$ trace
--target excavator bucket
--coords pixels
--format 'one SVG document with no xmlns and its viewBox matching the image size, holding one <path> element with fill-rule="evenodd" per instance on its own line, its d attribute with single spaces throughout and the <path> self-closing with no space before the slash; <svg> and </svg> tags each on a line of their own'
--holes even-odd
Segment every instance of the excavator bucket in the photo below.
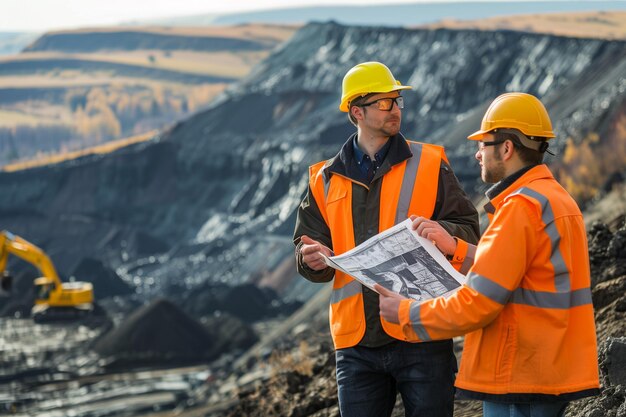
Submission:
<svg viewBox="0 0 626 417">
<path fill-rule="evenodd" d="M 1 282 L 0 283 L 0 290 L 3 292 L 8 293 L 11 291 L 13 278 L 12 277 L 8 272 L 9 271 L 4 271 L 4 272 L 0 278 Z"/>
</svg>

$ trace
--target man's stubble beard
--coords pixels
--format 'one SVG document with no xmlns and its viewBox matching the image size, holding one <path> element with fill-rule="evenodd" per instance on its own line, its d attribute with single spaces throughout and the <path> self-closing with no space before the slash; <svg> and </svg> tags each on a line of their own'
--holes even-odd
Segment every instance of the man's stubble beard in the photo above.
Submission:
<svg viewBox="0 0 626 417">
<path fill-rule="evenodd" d="M 400 131 L 401 123 L 401 119 L 398 119 L 398 123 L 388 127 L 386 127 L 384 123 L 380 130 L 384 135 L 389 137 L 397 135 Z"/>
<path fill-rule="evenodd" d="M 483 164 L 481 171 L 481 178 L 485 183 L 494 184 L 504 179 L 505 173 L 505 169 L 501 159 L 496 159 L 494 166 L 489 169 Z"/>
</svg>

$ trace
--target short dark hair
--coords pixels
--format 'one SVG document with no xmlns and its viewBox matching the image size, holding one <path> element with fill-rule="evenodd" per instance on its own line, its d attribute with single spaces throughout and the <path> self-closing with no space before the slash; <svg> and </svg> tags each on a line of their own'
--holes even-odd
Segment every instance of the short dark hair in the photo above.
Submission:
<svg viewBox="0 0 626 417">
<path fill-rule="evenodd" d="M 354 117 L 351 112 L 351 108 L 355 106 L 359 106 L 367 102 L 368 99 L 379 93 L 369 93 L 367 94 L 362 96 L 358 96 L 351 101 L 349 102 L 348 107 L 349 108 L 348 115 L 349 121 L 355 126 L 357 126 L 357 121 Z"/>
<path fill-rule="evenodd" d="M 500 142 L 500 141 L 511 140 L 522 162 L 528 165 L 537 165 L 543 163 L 544 153 L 527 147 L 523 146 L 521 142 L 516 135 L 509 133 L 495 132 L 495 141 Z"/>
</svg>

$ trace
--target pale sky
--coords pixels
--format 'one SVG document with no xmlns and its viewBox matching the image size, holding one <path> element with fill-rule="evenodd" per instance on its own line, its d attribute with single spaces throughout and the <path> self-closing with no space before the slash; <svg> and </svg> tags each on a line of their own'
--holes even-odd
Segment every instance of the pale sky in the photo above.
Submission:
<svg viewBox="0 0 626 417">
<path fill-rule="evenodd" d="M 57 29 L 67 29 L 119 24 L 135 20 L 157 19 L 200 14 L 216 14 L 287 7 L 351 4 L 359 5 L 411 3 L 424 2 L 424 0 L 263 0 L 0 0 L 0 32 L 20 31 L 39 32 Z M 430 0 L 427 2 L 437 2 L 443 0 Z"/>
</svg>

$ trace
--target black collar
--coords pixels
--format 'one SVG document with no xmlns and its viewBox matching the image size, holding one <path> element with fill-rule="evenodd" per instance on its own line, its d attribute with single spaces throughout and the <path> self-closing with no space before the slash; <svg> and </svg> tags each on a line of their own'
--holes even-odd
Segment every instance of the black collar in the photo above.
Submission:
<svg viewBox="0 0 626 417">
<path fill-rule="evenodd" d="M 391 167 L 408 159 L 413 156 L 409 146 L 403 134 L 399 133 L 389 138 L 389 149 L 383 163 L 377 172 L 375 178 L 383 175 L 391 169 Z M 344 144 L 337 155 L 328 162 L 324 170 L 330 173 L 335 173 L 357 181 L 360 180 L 350 173 L 350 165 L 352 160 L 355 156 L 354 154 L 353 141 L 356 139 L 357 133 L 353 133 Z"/>
<path fill-rule="evenodd" d="M 511 185 L 524 174 L 531 169 L 537 165 L 530 165 L 524 167 L 516 172 L 507 177 L 495 184 L 486 191 L 486 196 L 491 200 L 497 196 Z"/>
<path fill-rule="evenodd" d="M 353 138 L 353 146 L 354 158 L 358 165 L 364 164 L 362 163 L 365 161 L 363 160 L 370 157 L 362 150 L 361 150 L 358 144 L 357 136 L 355 135 Z M 375 160 L 380 164 L 386 157 L 388 153 L 391 144 L 391 140 L 387 140 L 383 146 L 376 152 L 375 156 Z"/>
</svg>

